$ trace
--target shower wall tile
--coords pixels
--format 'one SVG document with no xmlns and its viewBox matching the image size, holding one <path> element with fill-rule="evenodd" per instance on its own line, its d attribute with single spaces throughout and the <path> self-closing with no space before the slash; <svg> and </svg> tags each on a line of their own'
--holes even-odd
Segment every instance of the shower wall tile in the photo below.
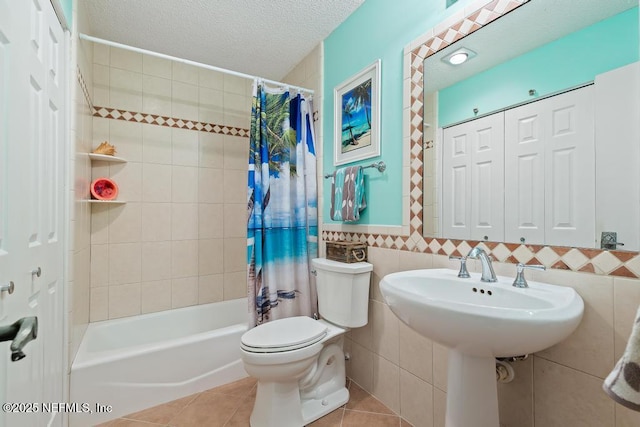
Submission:
<svg viewBox="0 0 640 427">
<path fill-rule="evenodd" d="M 171 203 L 171 240 L 193 240 L 198 239 L 199 231 L 198 224 L 199 220 L 198 216 L 199 208 L 197 203 Z"/>
<path fill-rule="evenodd" d="M 174 80 L 172 83 L 172 116 L 182 118 L 197 118 L 199 105 L 198 102 L 198 87 L 195 85 L 179 82 Z M 133 110 L 137 112 L 141 110 Z"/>
<path fill-rule="evenodd" d="M 236 94 L 246 96 L 251 95 L 247 91 L 247 79 L 229 74 L 225 74 L 223 77 L 224 86 L 223 87 L 225 93 Z"/>
<path fill-rule="evenodd" d="M 172 112 L 172 104 L 171 81 L 172 80 L 149 75 L 143 75 L 143 98 L 142 111 L 152 114 L 167 116 L 171 116 Z M 101 102 L 96 105 L 110 105 L 107 103 Z"/>
<path fill-rule="evenodd" d="M 172 202 L 172 194 L 170 189 L 172 189 L 172 165 L 161 165 L 148 163 L 144 163 L 142 170 L 142 200 L 145 202 Z"/>
<path fill-rule="evenodd" d="M 223 215 L 224 204 L 215 204 L 199 203 L 199 238 L 201 239 L 222 238 L 224 234 L 224 225 Z"/>
<path fill-rule="evenodd" d="M 109 286 L 102 286 L 100 287 L 96 287 L 91 289 L 90 300 L 90 317 L 89 315 L 90 322 L 95 322 L 109 319 L 108 303 L 109 303 Z"/>
<path fill-rule="evenodd" d="M 110 68 L 110 91 L 109 93 L 110 107 L 130 111 L 142 111 L 142 74 L 134 72 L 115 68 Z"/>
<path fill-rule="evenodd" d="M 198 276 L 198 240 L 185 240 L 181 241 L 171 241 L 172 249 L 171 274 L 172 278 L 183 278 L 187 277 Z"/>
<path fill-rule="evenodd" d="M 147 55 L 133 54 L 118 49 L 96 45 L 96 54 L 88 61 L 89 89 L 80 92 L 86 101 L 85 114 L 89 123 L 88 144 L 80 153 L 86 153 L 105 140 L 115 146 L 118 156 L 127 159 L 127 164 L 91 163 L 85 157 L 78 157 L 87 165 L 77 164 L 89 174 L 84 189 L 92 178 L 107 176 L 113 178 L 120 187 L 119 199 L 128 201 L 122 206 L 93 205 L 73 206 L 73 218 L 87 216 L 83 223 L 87 232 L 74 233 L 79 244 L 86 246 L 86 254 L 91 253 L 90 270 L 86 268 L 87 284 L 87 322 L 237 298 L 246 297 L 246 182 L 252 81 Z"/>
<path fill-rule="evenodd" d="M 200 87 L 214 89 L 222 91 L 224 88 L 224 74 L 216 71 L 215 71 L 202 68 L 198 70 L 199 84 Z"/>
<path fill-rule="evenodd" d="M 198 285 L 199 280 L 197 276 L 191 277 L 176 279 L 172 279 L 171 285 L 172 287 L 172 308 L 179 308 L 198 304 Z"/>
<path fill-rule="evenodd" d="M 246 271 L 239 271 L 230 273 L 226 272 L 224 274 L 224 287 L 223 292 L 224 296 L 224 300 L 243 298 L 247 296 L 247 282 Z"/>
<path fill-rule="evenodd" d="M 156 241 L 171 241 L 172 225 L 172 203 L 142 203 L 142 217 L 141 238 L 143 242 Z"/>
<path fill-rule="evenodd" d="M 109 285 L 117 285 L 129 283 L 139 283 L 141 279 L 141 270 L 142 266 L 141 259 L 141 243 L 119 243 L 117 244 L 109 244 L 108 252 L 109 274 Z"/>
<path fill-rule="evenodd" d="M 220 169 L 223 169 L 224 165 L 224 135 L 212 133 L 205 133 L 199 132 L 199 166 L 204 167 Z"/>
<path fill-rule="evenodd" d="M 109 281 L 109 244 L 103 244 L 101 245 L 91 245 L 91 262 L 90 260 L 91 267 L 90 282 L 91 287 L 95 287 L 108 285 Z"/>
<path fill-rule="evenodd" d="M 108 141 L 117 148 L 117 156 L 125 158 L 130 162 L 142 162 L 142 129 L 143 125 L 140 123 L 131 122 L 120 120 L 109 120 L 109 134 Z M 138 111 L 134 109 L 133 111 Z"/>
<path fill-rule="evenodd" d="M 143 174 L 143 164 L 136 162 L 130 162 L 126 164 L 112 164 L 109 168 L 109 174 L 114 180 L 118 184 L 119 190 L 118 198 L 130 202 L 138 202 L 143 200 L 142 194 Z"/>
<path fill-rule="evenodd" d="M 224 203 L 247 203 L 247 172 L 238 170 L 224 170 L 224 186 L 225 190 L 223 199 Z"/>
<path fill-rule="evenodd" d="M 199 201 L 198 196 L 198 178 L 199 170 L 197 167 L 183 166 L 174 166 L 171 167 L 172 172 L 171 193 L 171 201 L 175 203 L 196 203 Z"/>
<path fill-rule="evenodd" d="M 139 242 L 141 238 L 142 215 L 141 214 L 141 203 L 138 202 L 134 203 L 129 203 L 125 205 L 115 206 L 111 207 L 108 212 L 108 220 L 110 225 L 109 230 L 109 243 L 128 243 Z"/>
<path fill-rule="evenodd" d="M 199 239 L 198 260 L 198 274 L 201 276 L 205 276 L 215 274 L 220 274 L 225 272 L 224 265 L 224 246 L 226 242 L 222 239 Z"/>
<path fill-rule="evenodd" d="M 157 280 L 159 281 L 143 282 L 141 284 L 141 314 L 161 311 L 171 309 L 172 289 L 171 280 Z"/>
<path fill-rule="evenodd" d="M 224 135 L 224 169 L 236 169 L 246 172 L 247 168 L 247 161 L 249 154 L 249 138 L 236 136 Z"/>
<path fill-rule="evenodd" d="M 143 54 L 135 52 L 121 49 L 113 48 L 115 49 L 111 49 L 110 60 L 109 64 L 112 68 L 116 68 L 131 71 L 138 73 L 141 73 L 143 69 Z"/>
<path fill-rule="evenodd" d="M 238 204 L 224 204 L 224 238 L 242 238 L 246 237 L 247 229 L 247 207 L 246 203 L 242 203 Z"/>
<path fill-rule="evenodd" d="M 172 247 L 171 242 L 165 241 L 163 242 L 148 242 L 142 243 L 141 250 L 141 278 L 142 282 L 155 281 L 166 279 L 171 279 L 172 275 L 171 267 L 172 255 Z"/>
<path fill-rule="evenodd" d="M 227 273 L 243 271 L 246 271 L 246 238 L 224 238 L 224 272 Z"/>
<path fill-rule="evenodd" d="M 143 164 L 154 163 L 170 165 L 172 161 L 172 129 L 167 127 L 155 126 L 143 126 L 142 138 L 143 146 Z"/>
<path fill-rule="evenodd" d="M 166 79 L 172 79 L 172 61 L 166 59 L 148 55 L 143 55 L 143 67 L 142 71 L 144 74 L 158 77 Z"/>
<path fill-rule="evenodd" d="M 140 314 L 141 310 L 140 283 L 132 283 L 130 284 L 126 284 L 114 286 L 109 286 L 109 294 L 108 298 L 109 302 L 109 317 L 110 319 L 130 316 Z"/>
<path fill-rule="evenodd" d="M 172 62 L 172 77 L 174 81 L 184 82 L 188 84 L 197 86 L 199 79 L 199 68 L 188 64 L 177 62 Z"/>
<path fill-rule="evenodd" d="M 198 173 L 198 200 L 202 203 L 225 203 L 224 196 L 230 189 L 224 185 L 224 176 L 225 172 L 221 169 L 204 168 L 200 167 Z M 246 181 L 245 183 L 245 194 L 246 192 Z"/>
<path fill-rule="evenodd" d="M 199 275 L 198 300 L 198 304 L 204 304 L 223 301 L 224 297 L 224 274 L 213 274 L 209 275 Z"/>
</svg>

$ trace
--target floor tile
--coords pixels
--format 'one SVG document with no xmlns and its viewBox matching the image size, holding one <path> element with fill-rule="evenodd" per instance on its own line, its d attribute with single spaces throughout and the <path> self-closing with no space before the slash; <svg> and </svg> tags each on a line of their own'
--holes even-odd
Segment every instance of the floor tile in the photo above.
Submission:
<svg viewBox="0 0 640 427">
<path fill-rule="evenodd" d="M 102 424 L 99 427 L 248 427 L 256 392 L 256 381 L 252 378 L 247 378 L 148 409 Z M 350 392 L 350 399 L 348 403 L 312 423 L 307 427 L 412 427 L 409 423 L 401 419 L 383 404 L 348 378 L 347 385 Z"/>
</svg>

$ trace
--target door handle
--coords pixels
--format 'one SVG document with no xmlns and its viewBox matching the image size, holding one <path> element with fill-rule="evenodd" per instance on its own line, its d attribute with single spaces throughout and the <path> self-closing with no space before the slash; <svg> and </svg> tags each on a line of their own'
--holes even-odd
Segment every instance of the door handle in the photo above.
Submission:
<svg viewBox="0 0 640 427">
<path fill-rule="evenodd" d="M 36 316 L 32 317 L 26 317 L 22 318 L 10 325 L 6 326 L 0 327 L 0 342 L 12 340 L 10 347 L 11 353 L 11 360 L 15 362 L 27 356 L 23 352 L 24 346 L 29 342 L 37 338 L 38 324 L 38 320 Z"/>
<path fill-rule="evenodd" d="M 12 294 L 14 292 L 15 286 L 13 281 L 10 281 L 9 284 L 4 285 L 0 285 L 0 294 L 3 292 L 8 292 L 8 294 Z"/>
</svg>

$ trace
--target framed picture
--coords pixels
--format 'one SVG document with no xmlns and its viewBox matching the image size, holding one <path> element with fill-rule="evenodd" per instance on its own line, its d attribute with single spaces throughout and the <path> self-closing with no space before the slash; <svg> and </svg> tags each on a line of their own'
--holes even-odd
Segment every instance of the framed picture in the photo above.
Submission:
<svg viewBox="0 0 640 427">
<path fill-rule="evenodd" d="M 341 84 L 334 89 L 334 166 L 340 165 L 381 155 L 380 154 L 380 59 L 375 62 Z"/>
</svg>

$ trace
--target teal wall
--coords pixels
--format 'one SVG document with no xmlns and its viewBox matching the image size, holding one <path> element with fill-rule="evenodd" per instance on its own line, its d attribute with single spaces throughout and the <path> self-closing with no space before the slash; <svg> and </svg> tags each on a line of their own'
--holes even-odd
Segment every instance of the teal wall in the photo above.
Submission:
<svg viewBox="0 0 640 427">
<path fill-rule="evenodd" d="M 324 86 L 323 131 L 324 139 L 323 162 L 324 174 L 334 172 L 333 160 L 334 88 L 379 58 L 381 63 L 381 156 L 352 164 L 364 165 L 381 160 L 387 164 L 387 171 L 382 174 L 373 169 L 367 170 L 365 179 L 367 206 L 357 224 L 402 225 L 402 165 L 403 63 L 404 47 L 448 16 L 462 9 L 470 0 L 460 0 L 446 10 L 446 0 L 403 0 L 399 2 L 386 0 L 367 0 L 324 41 Z M 325 223 L 332 223 L 329 216 L 330 204 L 330 189 L 329 180 L 325 180 L 323 195 L 325 201 L 323 214 Z"/>
<path fill-rule="evenodd" d="M 73 0 L 60 0 L 61 5 L 63 10 L 63 12 L 67 21 L 69 28 L 72 28 L 72 20 Z"/>
<path fill-rule="evenodd" d="M 511 60 L 456 84 L 443 89 L 439 93 L 439 126 L 442 127 L 474 117 L 473 109 L 477 107 L 481 115 L 532 99 L 528 94 L 529 89 L 536 89 L 538 97 L 585 83 L 593 81 L 596 75 L 637 61 L 639 56 L 638 8 L 636 7 L 538 48 Z"/>
</svg>

